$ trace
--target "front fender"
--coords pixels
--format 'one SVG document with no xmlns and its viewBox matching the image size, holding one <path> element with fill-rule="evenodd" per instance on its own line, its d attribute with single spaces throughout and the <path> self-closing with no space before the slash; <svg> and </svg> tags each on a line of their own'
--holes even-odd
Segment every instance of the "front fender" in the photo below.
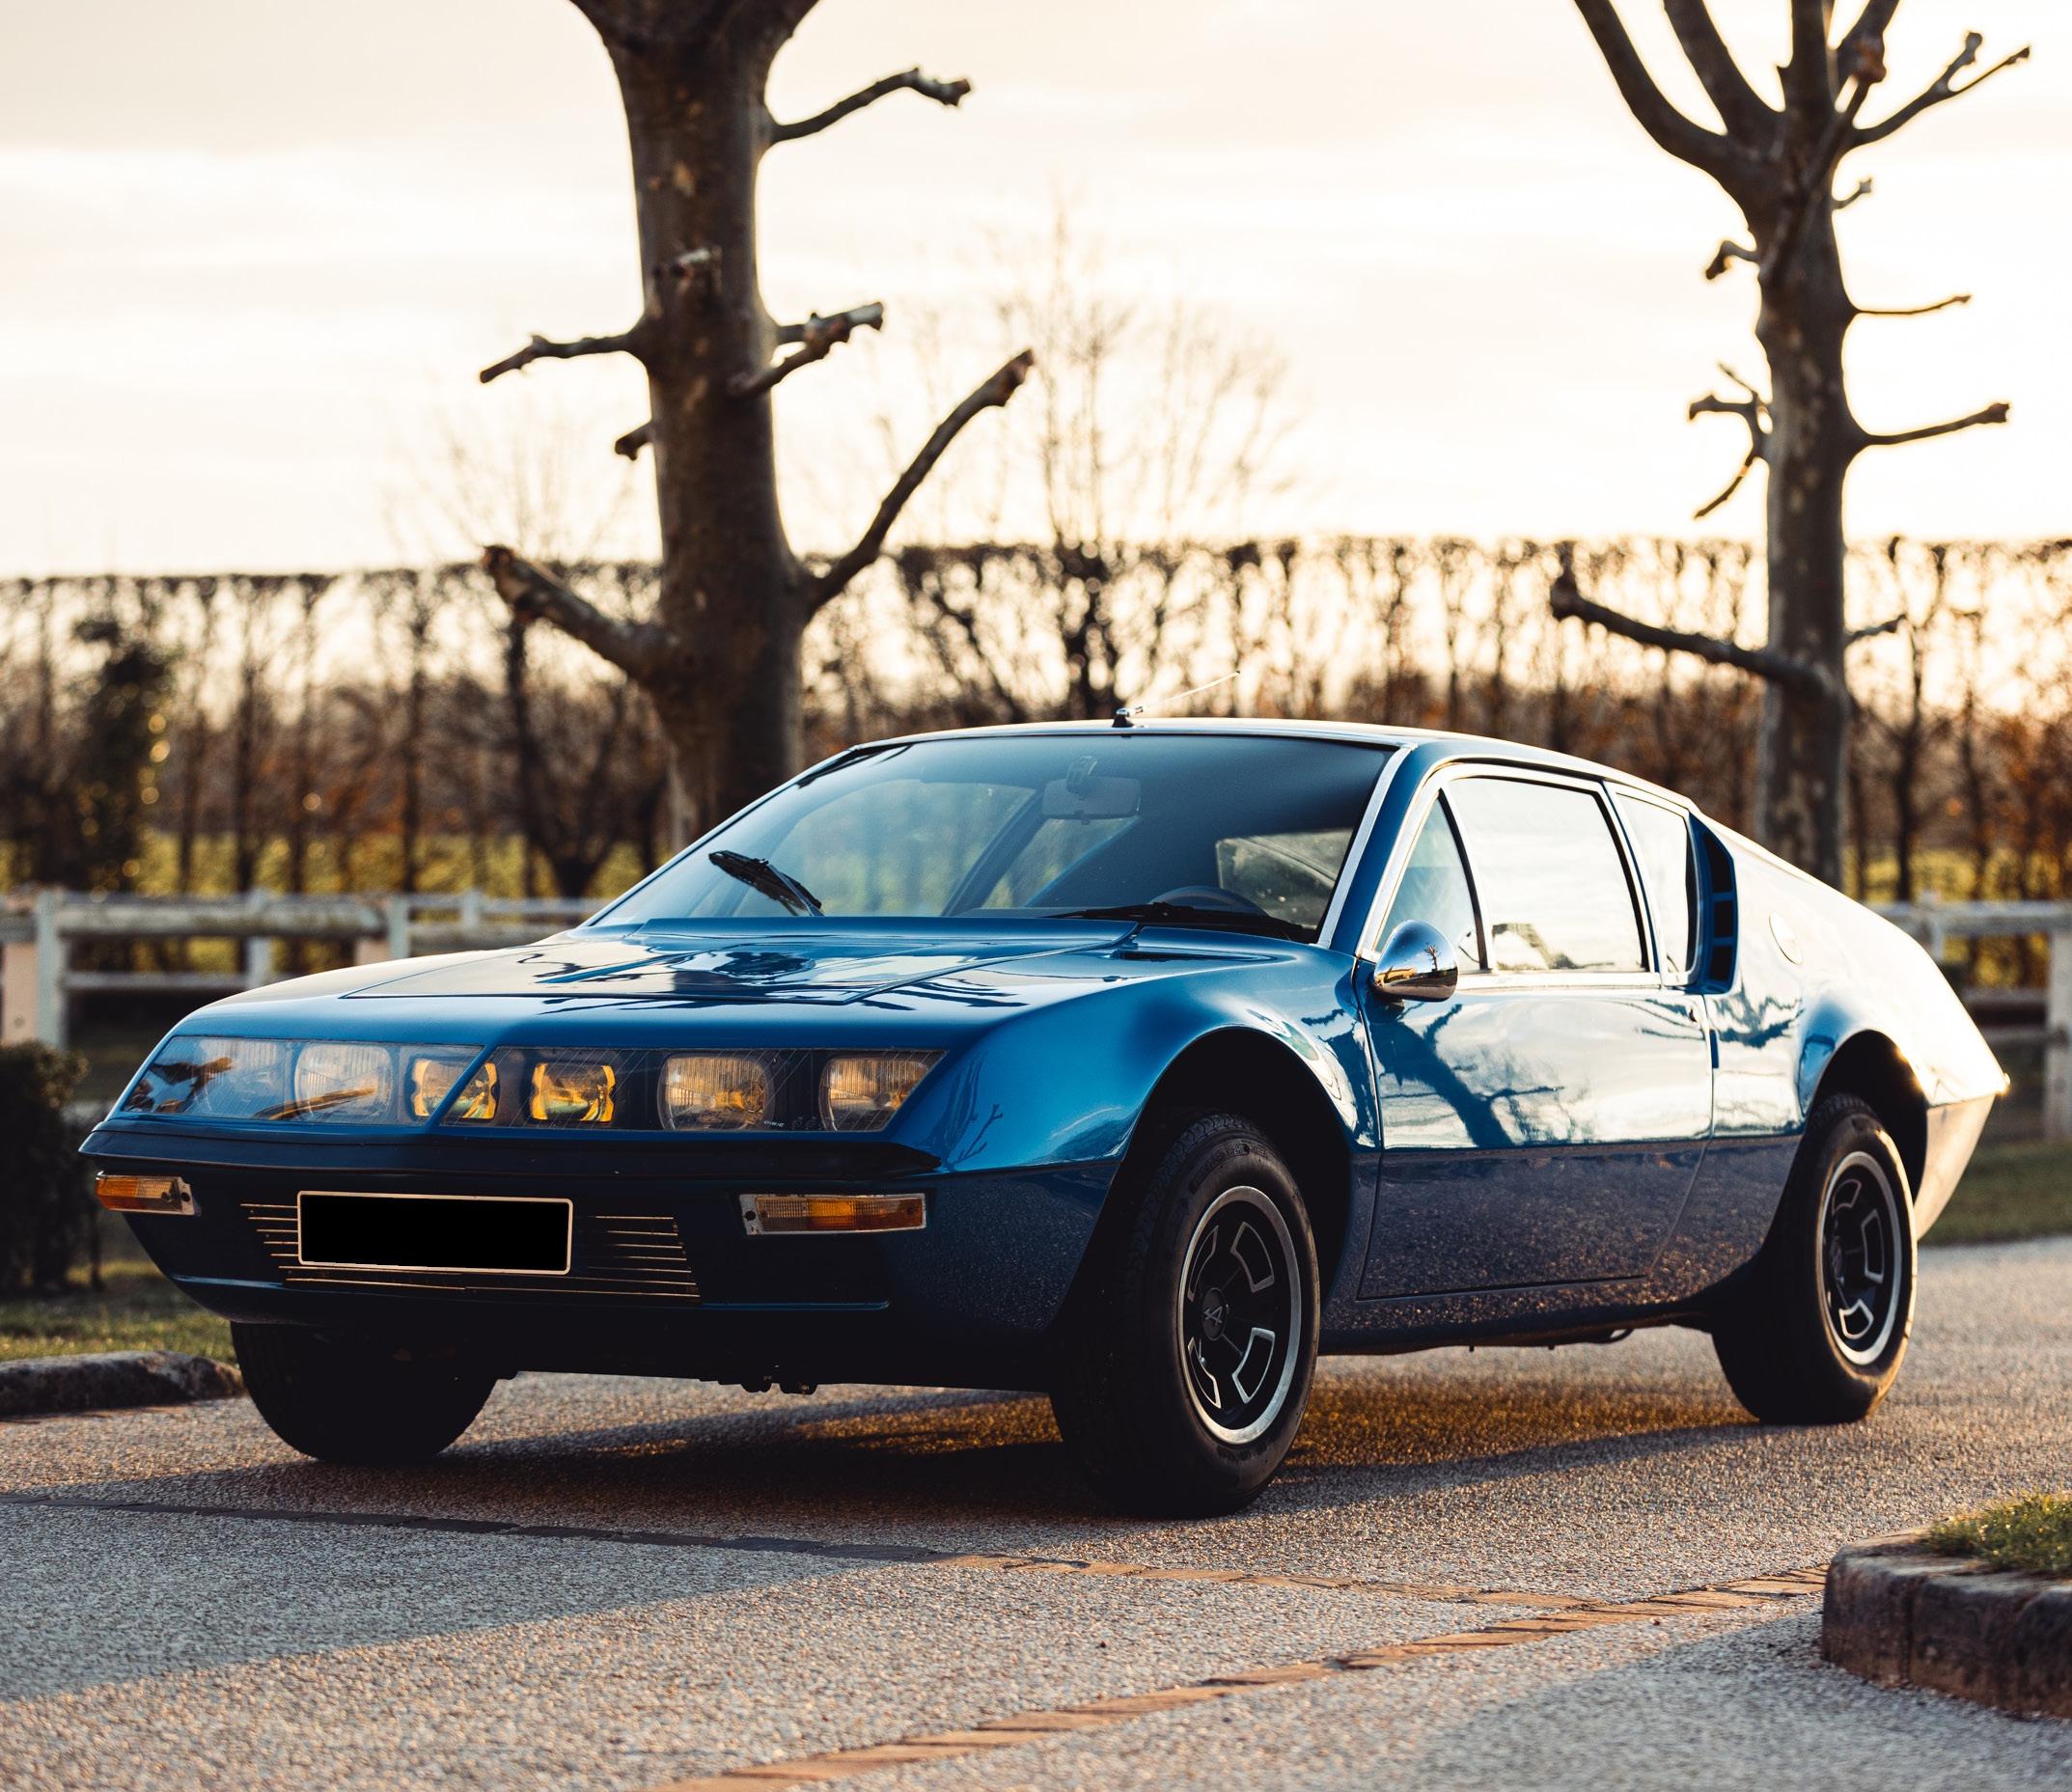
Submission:
<svg viewBox="0 0 2072 1792">
<path fill-rule="evenodd" d="M 961 1046 L 926 1080 L 898 1127 L 898 1140 L 937 1158 L 946 1172 L 961 1173 L 1120 1159 L 1148 1098 L 1166 1069 L 1190 1046 L 1212 1034 L 1240 1029 L 1282 1044 L 1308 1070 L 1355 1144 L 1371 1147 L 1377 1135 L 1371 1084 L 1352 996 L 1352 959 L 1321 950 L 1191 955 L 1169 975 L 1122 977 L 1064 1000 L 1016 1013 Z"/>
</svg>

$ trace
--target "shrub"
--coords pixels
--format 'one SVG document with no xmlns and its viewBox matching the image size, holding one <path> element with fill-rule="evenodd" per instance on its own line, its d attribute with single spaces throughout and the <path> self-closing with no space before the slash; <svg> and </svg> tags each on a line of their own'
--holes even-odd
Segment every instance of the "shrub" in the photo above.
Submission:
<svg viewBox="0 0 2072 1792">
<path fill-rule="evenodd" d="M 0 1293 L 54 1291 L 61 1288 L 85 1238 L 89 1220 L 83 1169 L 75 1151 L 76 1140 L 63 1111 L 86 1070 L 83 1058 L 36 1044 L 0 1047 Z"/>
</svg>

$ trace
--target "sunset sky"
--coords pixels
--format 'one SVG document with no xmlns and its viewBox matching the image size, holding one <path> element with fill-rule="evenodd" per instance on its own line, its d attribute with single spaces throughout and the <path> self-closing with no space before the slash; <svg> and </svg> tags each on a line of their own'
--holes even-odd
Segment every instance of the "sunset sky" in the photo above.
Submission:
<svg viewBox="0 0 2072 1792">
<path fill-rule="evenodd" d="M 806 547 L 845 540 L 867 512 L 889 456 L 925 433 L 912 320 L 939 314 L 941 377 L 967 385 L 1001 358 L 988 302 L 1017 246 L 1038 244 L 1061 204 L 1100 254 L 1099 284 L 1155 308 L 1183 296 L 1235 339 L 1271 344 L 1288 362 L 1288 488 L 1232 525 L 1268 530 L 1501 533 L 1698 532 L 1689 511 L 1722 482 L 1745 445 L 1733 420 L 1684 421 L 1720 360 L 1758 372 L 1747 271 L 1707 286 L 1699 271 L 1735 217 L 1709 180 L 1658 152 L 1629 119 L 1568 0 L 825 0 L 778 65 L 773 103 L 801 113 L 913 63 L 976 87 L 958 113 L 898 95 L 818 139 L 772 152 L 762 184 L 764 286 L 781 317 L 883 298 L 889 330 L 851 345 L 780 394 L 790 523 Z M 535 330 L 563 337 L 622 328 L 639 302 L 622 124 L 604 54 L 568 0 L 360 0 L 348 9 L 245 0 L 81 0 L 0 13 L 0 572 L 331 566 L 468 551 L 468 523 L 440 488 L 451 441 L 489 463 L 550 442 L 586 541 L 638 552 L 651 532 L 646 477 L 611 457 L 609 440 L 646 413 L 631 363 L 549 364 L 485 391 L 473 375 Z M 1847 164 L 1878 190 L 1842 219 L 1846 263 L 1860 302 L 1906 305 L 1971 290 L 1971 307 L 1919 322 L 1862 321 L 1852 341 L 1855 402 L 1871 427 L 1903 427 L 2011 399 L 2014 427 L 1866 458 L 1851 486 L 1856 535 L 2041 536 L 2072 531 L 2072 367 L 2064 321 L 2072 277 L 2072 9 L 2059 0 L 1905 0 L 1890 46 L 1894 98 L 1925 86 L 1975 26 L 1993 56 L 2032 41 L 2036 58 Z M 1746 68 L 1762 78 L 1782 51 L 1786 0 L 1715 0 Z M 1656 5 L 1624 8 L 1666 86 L 1703 113 Z M 1755 487 L 1704 527 L 1759 534 Z"/>
</svg>

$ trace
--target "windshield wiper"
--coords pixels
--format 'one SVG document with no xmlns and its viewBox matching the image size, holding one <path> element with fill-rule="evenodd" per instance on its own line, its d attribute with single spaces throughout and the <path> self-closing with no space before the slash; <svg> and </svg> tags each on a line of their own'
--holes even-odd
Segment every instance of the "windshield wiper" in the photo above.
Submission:
<svg viewBox="0 0 2072 1792">
<path fill-rule="evenodd" d="M 1149 902 L 1083 908 L 1057 912 L 1054 919 L 1114 920 L 1212 927 L 1308 942 L 1313 937 L 1310 929 L 1274 916 L 1153 900 Z"/>
<path fill-rule="evenodd" d="M 710 863 L 727 874 L 735 878 L 794 915 L 822 914 L 822 904 L 803 884 L 768 860 L 720 848 L 706 854 Z"/>
</svg>

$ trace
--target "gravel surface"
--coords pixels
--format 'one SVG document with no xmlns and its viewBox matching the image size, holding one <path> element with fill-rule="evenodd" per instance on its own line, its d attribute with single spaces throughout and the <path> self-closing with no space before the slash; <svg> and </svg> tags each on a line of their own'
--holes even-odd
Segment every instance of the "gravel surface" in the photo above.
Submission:
<svg viewBox="0 0 2072 1792">
<path fill-rule="evenodd" d="M 1519 1609 L 1356 1589 L 943 1565 L 930 1553 L 1034 1555 L 1103 1563 L 1622 1599 L 1821 1562 L 1837 1548 L 2003 1494 L 2072 1480 L 2072 1241 L 1928 1253 L 1915 1345 L 1894 1395 L 1868 1424 L 1828 1431 L 1758 1429 L 1732 1404 L 1702 1337 L 1646 1333 L 1614 1348 L 1446 1353 L 1328 1365 L 1289 1471 L 1250 1512 L 1212 1524 L 1150 1524 L 1104 1515 L 1073 1477 L 1042 1402 L 935 1391 L 835 1389 L 806 1401 L 675 1383 L 532 1376 L 505 1386 L 463 1444 L 425 1471 L 341 1471 L 304 1462 L 275 1443 L 244 1401 L 0 1425 L 0 1786 L 633 1787 L 1497 1622 Z M 2072 1784 L 2072 1723 L 2032 1723 L 1860 1683 L 1818 1664 L 1816 1599 L 1620 1626 L 1257 1692 L 1086 1734 L 869 1776 L 872 1786 L 1279 1785 L 1830 1787 L 1838 1781 L 2020 1788 Z M 512 1534 L 496 1524 L 669 1533 L 652 1539 Z"/>
</svg>

